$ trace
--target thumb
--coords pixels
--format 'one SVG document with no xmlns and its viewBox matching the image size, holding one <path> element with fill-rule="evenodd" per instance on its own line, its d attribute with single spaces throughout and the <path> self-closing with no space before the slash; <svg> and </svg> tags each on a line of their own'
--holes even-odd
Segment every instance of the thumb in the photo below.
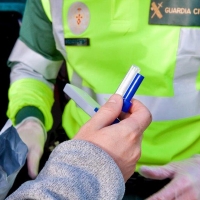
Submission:
<svg viewBox="0 0 200 200">
<path fill-rule="evenodd" d="M 120 115 L 122 107 L 122 101 L 123 103 L 122 96 L 121 96 L 117 94 L 113 94 L 105 104 L 98 110 L 97 114 L 96 114 L 91 118 L 91 122 L 96 130 L 98 130 L 113 123 L 114 120 Z"/>
<path fill-rule="evenodd" d="M 33 148 L 34 149 L 29 150 L 29 152 L 27 156 L 27 162 L 28 172 L 29 176 L 33 179 L 35 179 L 38 174 L 40 159 L 42 155 L 42 153 Z"/>
<path fill-rule="evenodd" d="M 172 169 L 169 165 L 166 165 L 162 166 L 144 166 L 140 167 L 139 172 L 141 175 L 147 178 L 155 179 L 160 180 L 162 180 L 168 178 L 172 178 L 172 177 L 174 173 L 173 168 Z"/>
</svg>

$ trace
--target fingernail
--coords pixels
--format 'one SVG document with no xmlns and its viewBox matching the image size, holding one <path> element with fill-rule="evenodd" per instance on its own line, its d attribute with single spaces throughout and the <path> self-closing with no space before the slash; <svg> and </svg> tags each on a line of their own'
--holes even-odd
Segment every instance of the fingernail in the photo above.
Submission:
<svg viewBox="0 0 200 200">
<path fill-rule="evenodd" d="M 121 96 L 117 94 L 115 94 L 111 96 L 108 101 L 109 102 L 113 103 L 117 103 L 118 100 L 117 99 L 121 98 Z"/>
</svg>

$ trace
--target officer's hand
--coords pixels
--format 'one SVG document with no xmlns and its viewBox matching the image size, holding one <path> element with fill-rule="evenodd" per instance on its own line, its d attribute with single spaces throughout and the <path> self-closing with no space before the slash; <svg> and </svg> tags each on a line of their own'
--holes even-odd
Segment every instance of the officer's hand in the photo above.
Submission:
<svg viewBox="0 0 200 200">
<path fill-rule="evenodd" d="M 148 200 L 199 200 L 200 198 L 200 155 L 195 155 L 195 156 L 189 159 L 182 161 L 178 162 L 174 162 L 164 166 L 159 167 L 150 167 L 144 166 L 140 168 L 140 173 L 144 176 L 148 178 L 156 179 L 161 180 L 167 178 L 168 178 L 172 179 L 170 183 L 168 183 L 165 187 L 155 194 L 151 196 Z"/>
<path fill-rule="evenodd" d="M 27 164 L 29 176 L 32 178 L 34 178 L 37 176 L 38 172 L 39 165 L 40 159 L 43 153 L 43 150 L 46 139 L 46 134 L 43 129 L 41 125 L 37 121 L 33 120 L 30 119 L 23 122 L 23 123 L 16 127 L 20 137 L 22 140 L 27 146 L 28 147 Z"/>
<path fill-rule="evenodd" d="M 119 167 L 123 175 L 125 181 L 134 173 L 135 167 L 137 161 L 140 157 L 141 151 L 141 143 L 143 131 L 147 128 L 151 121 L 151 115 L 147 108 L 137 100 L 133 100 L 133 104 L 131 108 L 129 113 L 121 115 L 121 121 L 115 125 L 111 123 L 120 115 L 122 106 L 122 96 L 114 94 L 108 101 L 105 105 L 100 108 L 96 115 L 95 115 L 81 128 L 79 132 L 74 139 L 86 140 L 98 146 L 107 152 L 115 161 Z"/>
</svg>

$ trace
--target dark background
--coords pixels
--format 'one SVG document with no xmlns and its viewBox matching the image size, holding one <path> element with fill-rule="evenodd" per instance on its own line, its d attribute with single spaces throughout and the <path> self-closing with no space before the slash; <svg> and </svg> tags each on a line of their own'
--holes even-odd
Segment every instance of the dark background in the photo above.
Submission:
<svg viewBox="0 0 200 200">
<path fill-rule="evenodd" d="M 7 65 L 7 61 L 13 47 L 19 35 L 20 25 L 19 21 L 23 20 L 22 19 L 22 14 L 18 12 L 14 11 L 0 11 L 0 67 L 1 71 L 0 76 L 1 76 L 0 81 L 0 89 L 1 93 L 0 95 L 1 99 L 0 104 L 0 130 L 4 126 L 8 118 L 7 119 L 6 113 L 8 105 L 8 90 L 10 82 L 10 78 L 9 77 L 10 73 L 10 69 Z M 48 137 L 46 142 L 43 156 L 40 163 L 40 169 L 43 167 L 49 156 L 53 148 L 58 144 L 68 139 L 61 125 L 61 115 L 64 107 L 67 101 L 62 90 L 64 86 L 68 80 L 65 76 L 65 70 L 60 72 L 56 82 L 54 94 L 55 98 L 55 102 L 52 109 L 52 113 L 54 118 L 54 122 L 52 130 L 48 132 Z M 14 191 L 24 182 L 31 179 L 28 175 L 27 167 L 26 162 L 23 168 L 22 168 L 17 177 L 12 188 L 11 189 L 8 195 Z M 62 69 L 65 69 L 65 66 L 63 65 Z"/>
<path fill-rule="evenodd" d="M 0 127 L 4 127 L 3 126 L 7 120 L 6 114 L 8 102 L 8 94 L 9 80 L 10 68 L 7 67 L 7 60 L 8 58 L 12 48 L 18 36 L 19 32 L 19 26 L 18 19 L 20 19 L 22 15 L 16 12 L 0 12 L 0 51 L 1 49 L 0 56 L 0 67 L 1 71 L 0 80 L 0 89 L 1 93 L 0 98 L 1 96 L 0 111 Z"/>
</svg>

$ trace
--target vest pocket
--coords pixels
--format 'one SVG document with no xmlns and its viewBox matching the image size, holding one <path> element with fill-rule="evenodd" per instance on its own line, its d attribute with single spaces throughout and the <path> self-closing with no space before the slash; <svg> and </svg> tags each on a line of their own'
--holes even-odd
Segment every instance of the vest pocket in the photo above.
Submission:
<svg viewBox="0 0 200 200">
<path fill-rule="evenodd" d="M 110 31 L 113 32 L 117 32 L 121 33 L 132 32 L 136 30 L 137 30 L 139 19 L 139 0 L 134 0 L 136 1 L 130 0 L 123 0 L 125 1 L 119 0 L 111 0 L 111 22 Z"/>
</svg>

